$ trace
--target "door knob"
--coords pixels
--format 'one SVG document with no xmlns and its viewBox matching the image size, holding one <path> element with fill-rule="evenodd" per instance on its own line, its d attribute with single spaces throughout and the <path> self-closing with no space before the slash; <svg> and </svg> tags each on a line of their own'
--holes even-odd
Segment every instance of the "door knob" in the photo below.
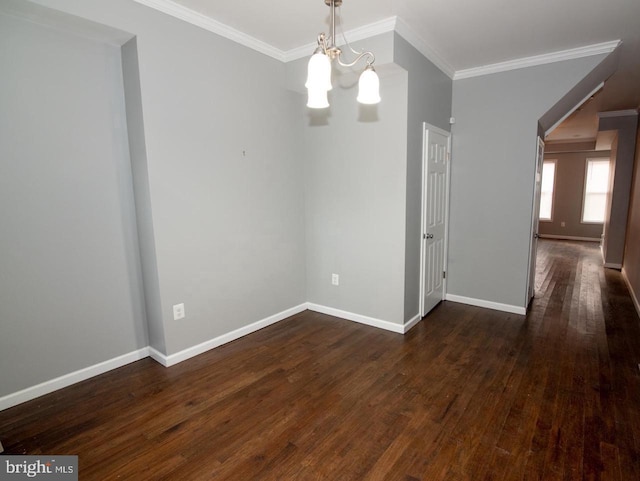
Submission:
<svg viewBox="0 0 640 481">
<path fill-rule="evenodd" d="M 433 234 L 424 234 L 423 237 L 425 239 L 432 239 L 434 237 Z"/>
</svg>

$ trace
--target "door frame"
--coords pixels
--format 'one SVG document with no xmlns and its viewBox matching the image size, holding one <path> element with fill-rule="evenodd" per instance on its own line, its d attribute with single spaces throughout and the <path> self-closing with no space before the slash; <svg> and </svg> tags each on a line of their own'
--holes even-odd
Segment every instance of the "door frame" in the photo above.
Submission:
<svg viewBox="0 0 640 481">
<path fill-rule="evenodd" d="M 422 155 L 421 178 L 421 207 L 420 230 L 420 257 L 419 308 L 420 320 L 426 315 L 424 306 L 425 270 L 426 244 L 425 240 L 423 236 L 426 231 L 425 220 L 427 195 L 426 190 L 426 180 L 425 176 L 426 172 L 428 152 L 427 148 L 430 131 L 437 133 L 447 138 L 447 151 L 445 189 L 445 215 L 444 238 L 443 267 L 444 271 L 447 272 L 448 260 L 449 218 L 450 188 L 450 181 L 452 133 L 427 123 L 423 121 L 423 140 Z M 443 300 L 445 299 L 447 288 L 448 277 L 443 278 Z"/>
<path fill-rule="evenodd" d="M 545 143 L 543 138 L 537 135 L 536 146 L 533 183 L 533 200 L 532 207 L 529 251 L 528 262 L 528 271 L 525 295 L 525 310 L 528 310 L 531 301 L 535 295 L 535 276 L 537 248 L 537 241 L 539 218 L 539 208 L 541 193 L 536 184 L 542 181 L 537 179 L 538 169 L 542 174 L 542 165 L 544 161 L 544 153 Z M 536 250 L 534 253 L 534 246 Z"/>
</svg>

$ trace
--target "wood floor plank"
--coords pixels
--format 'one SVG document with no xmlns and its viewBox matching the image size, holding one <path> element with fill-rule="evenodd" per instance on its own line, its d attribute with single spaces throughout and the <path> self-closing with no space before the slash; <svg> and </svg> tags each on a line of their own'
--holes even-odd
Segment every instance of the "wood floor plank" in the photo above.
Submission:
<svg viewBox="0 0 640 481">
<path fill-rule="evenodd" d="M 596 244 L 540 240 L 535 297 L 525 317 L 445 301 L 404 336 L 308 311 L 167 369 L 147 358 L 0 413 L 0 438 L 7 454 L 79 454 L 81 480 L 265 480 L 470 481 L 639 480 L 640 472 L 640 322 L 619 272 L 604 269 Z"/>
</svg>

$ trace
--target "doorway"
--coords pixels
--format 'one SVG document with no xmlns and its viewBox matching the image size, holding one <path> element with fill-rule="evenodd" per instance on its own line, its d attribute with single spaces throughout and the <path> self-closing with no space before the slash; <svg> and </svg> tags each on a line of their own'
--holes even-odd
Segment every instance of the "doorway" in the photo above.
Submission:
<svg viewBox="0 0 640 481">
<path fill-rule="evenodd" d="M 540 212 L 541 189 L 542 181 L 542 170 L 544 158 L 544 140 L 538 135 L 537 142 L 534 190 L 532 215 L 531 234 L 529 260 L 529 274 L 527 284 L 527 296 L 525 306 L 528 306 L 535 295 L 535 288 L 536 266 L 538 240 L 539 236 L 538 231 Z"/>
<path fill-rule="evenodd" d="M 420 288 L 420 314 L 422 318 L 445 298 L 446 287 L 446 268 L 448 221 L 448 210 L 450 167 L 450 153 L 451 137 L 450 133 L 425 123 L 424 127 L 423 144 L 422 212 L 421 221 L 422 226 Z"/>
</svg>

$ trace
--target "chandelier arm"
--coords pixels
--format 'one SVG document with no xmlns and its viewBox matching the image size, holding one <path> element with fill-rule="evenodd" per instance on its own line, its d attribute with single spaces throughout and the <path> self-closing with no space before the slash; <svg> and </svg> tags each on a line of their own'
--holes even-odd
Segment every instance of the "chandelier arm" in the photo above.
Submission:
<svg viewBox="0 0 640 481">
<path fill-rule="evenodd" d="M 346 63 L 341 60 L 341 52 L 338 53 L 337 60 L 340 65 L 344 67 L 351 67 L 353 66 L 364 57 L 368 57 L 367 60 L 367 65 L 370 66 L 375 62 L 375 55 L 371 52 L 368 51 L 360 53 L 353 62 Z"/>
<path fill-rule="evenodd" d="M 345 43 L 351 52 L 356 55 L 360 55 L 362 52 L 356 50 L 352 48 L 344 32 L 342 21 L 340 21 L 340 33 Z M 341 17 L 341 7 L 339 8 L 340 14 L 340 19 Z"/>
<path fill-rule="evenodd" d="M 335 1 L 332 0 L 331 3 L 330 7 L 331 15 L 331 26 L 330 24 L 331 30 L 331 46 L 335 46 L 336 44 L 335 27 Z"/>
<path fill-rule="evenodd" d="M 322 52 L 326 54 L 328 49 L 326 34 L 324 33 L 320 33 L 317 38 L 317 41 L 318 47 Z"/>
<path fill-rule="evenodd" d="M 340 25 L 342 35 L 347 46 L 356 57 L 352 62 L 342 60 L 342 51 L 336 44 L 336 7 L 340 6 L 343 0 L 323 0 L 331 9 L 329 35 L 321 32 L 317 38 L 317 46 L 310 59 L 308 65 L 307 80 L 304 85 L 308 90 L 308 96 L 307 107 L 312 108 L 325 108 L 329 107 L 327 92 L 332 89 L 331 80 L 331 61 L 336 60 L 340 66 L 348 68 L 355 66 L 362 59 L 366 61 L 366 66 L 358 81 L 359 90 L 357 99 L 360 104 L 376 104 L 380 102 L 379 87 L 379 79 L 373 67 L 375 60 L 375 55 L 371 51 L 359 52 L 354 50 L 348 42 L 342 28 L 342 21 Z"/>
</svg>

